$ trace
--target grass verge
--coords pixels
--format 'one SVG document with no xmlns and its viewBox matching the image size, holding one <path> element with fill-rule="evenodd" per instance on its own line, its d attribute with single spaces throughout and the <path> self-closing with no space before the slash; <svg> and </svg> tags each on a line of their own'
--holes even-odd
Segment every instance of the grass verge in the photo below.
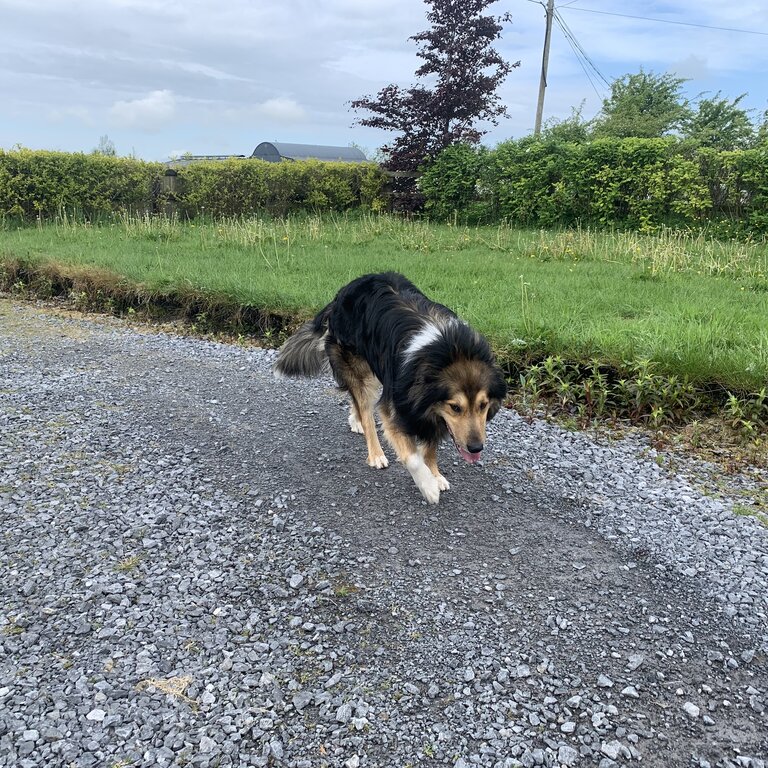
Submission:
<svg viewBox="0 0 768 768">
<path fill-rule="evenodd" d="M 223 329 L 233 333 L 257 334 L 277 343 L 299 322 L 327 303 L 342 284 L 365 272 L 393 269 L 405 273 L 432 298 L 448 305 L 488 336 L 511 377 L 521 382 L 521 398 L 534 406 L 543 401 L 584 421 L 614 415 L 652 424 L 693 419 L 697 414 L 725 410 L 737 429 L 762 433 L 768 420 L 764 389 L 768 376 L 768 250 L 767 242 L 717 242 L 698 235 L 667 231 L 654 235 L 584 231 L 527 231 L 505 226 L 466 228 L 389 217 L 361 216 L 296 217 L 284 220 L 232 219 L 201 223 L 158 218 L 122 218 L 97 226 L 64 218 L 50 224 L 24 228 L 0 226 L 0 284 L 12 292 L 67 296 L 77 308 L 160 317 L 183 316 L 200 330 Z"/>
</svg>

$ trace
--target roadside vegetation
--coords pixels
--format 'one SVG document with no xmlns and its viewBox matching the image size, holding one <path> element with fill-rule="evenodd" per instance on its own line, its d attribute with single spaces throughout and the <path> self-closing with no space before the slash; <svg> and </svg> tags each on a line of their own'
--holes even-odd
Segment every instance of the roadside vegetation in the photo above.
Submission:
<svg viewBox="0 0 768 768">
<path fill-rule="evenodd" d="M 502 225 L 469 227 L 375 214 L 333 215 L 282 218 L 233 218 L 186 222 L 160 216 L 118 216 L 97 226 L 62 216 L 50 224 L 21 227 L 7 220 L 0 231 L 0 285 L 11 292 L 46 297 L 64 295 L 79 308 L 158 317 L 174 313 L 188 318 L 196 330 L 258 335 L 277 345 L 300 322 L 326 304 L 344 283 L 365 272 L 388 270 L 402 271 L 433 298 L 449 306 L 489 337 L 516 387 L 518 403 L 530 410 L 566 413 L 582 425 L 596 420 L 625 419 L 650 426 L 689 422 L 719 412 L 745 440 L 758 440 L 768 427 L 768 241 L 717 241 L 698 234 L 663 229 L 655 234 L 588 230 L 524 230 Z"/>
</svg>

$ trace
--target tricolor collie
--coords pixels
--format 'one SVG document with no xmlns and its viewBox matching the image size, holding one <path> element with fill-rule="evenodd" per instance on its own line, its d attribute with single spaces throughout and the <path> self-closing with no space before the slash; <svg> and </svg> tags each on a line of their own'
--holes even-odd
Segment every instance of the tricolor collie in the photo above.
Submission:
<svg viewBox="0 0 768 768">
<path fill-rule="evenodd" d="M 330 367 L 340 388 L 348 393 L 350 400 L 349 424 L 353 432 L 364 434 L 368 451 L 367 464 L 378 469 L 389 465 L 378 438 L 374 410 L 378 408 L 385 436 L 429 504 L 436 504 L 450 486 L 437 467 L 437 451 L 441 440 L 449 434 L 462 458 L 470 464 L 479 461 L 486 440 L 486 422 L 496 414 L 506 393 L 506 382 L 485 339 L 444 306 L 431 301 L 403 276 L 394 272 L 362 276 L 340 290 L 333 301 L 285 342 L 275 365 L 277 374 L 293 377 L 314 377 Z"/>
</svg>

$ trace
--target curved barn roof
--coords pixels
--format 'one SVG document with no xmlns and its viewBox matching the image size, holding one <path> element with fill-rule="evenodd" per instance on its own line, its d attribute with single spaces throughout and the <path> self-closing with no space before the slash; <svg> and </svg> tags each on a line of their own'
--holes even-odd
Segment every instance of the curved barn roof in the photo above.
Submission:
<svg viewBox="0 0 768 768">
<path fill-rule="evenodd" d="M 262 142 L 255 148 L 251 157 L 274 162 L 278 162 L 282 160 L 295 160 L 316 159 L 326 161 L 361 162 L 365 162 L 366 158 L 362 151 L 354 147 L 345 147 L 275 142 Z"/>
</svg>

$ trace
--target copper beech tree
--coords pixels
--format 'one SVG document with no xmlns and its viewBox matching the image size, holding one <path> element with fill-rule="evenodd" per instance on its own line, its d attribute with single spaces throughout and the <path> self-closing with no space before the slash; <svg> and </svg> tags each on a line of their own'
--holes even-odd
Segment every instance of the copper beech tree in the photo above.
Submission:
<svg viewBox="0 0 768 768">
<path fill-rule="evenodd" d="M 497 125 L 499 117 L 507 117 L 507 112 L 496 91 L 508 73 L 520 63 L 511 64 L 504 60 L 492 45 L 500 36 L 503 24 L 510 21 L 510 15 L 494 16 L 484 14 L 485 9 L 497 0 L 426 0 L 431 28 L 409 38 L 418 44 L 417 56 L 425 62 L 415 72 L 419 82 L 406 89 L 394 84 L 384 86 L 375 97 L 366 96 L 351 102 L 352 109 L 369 114 L 355 119 L 358 124 L 396 133 L 394 139 L 382 148 L 386 167 L 392 170 L 413 171 L 448 146 L 459 143 L 477 144 L 486 131 L 479 126 L 484 122 Z"/>
</svg>

